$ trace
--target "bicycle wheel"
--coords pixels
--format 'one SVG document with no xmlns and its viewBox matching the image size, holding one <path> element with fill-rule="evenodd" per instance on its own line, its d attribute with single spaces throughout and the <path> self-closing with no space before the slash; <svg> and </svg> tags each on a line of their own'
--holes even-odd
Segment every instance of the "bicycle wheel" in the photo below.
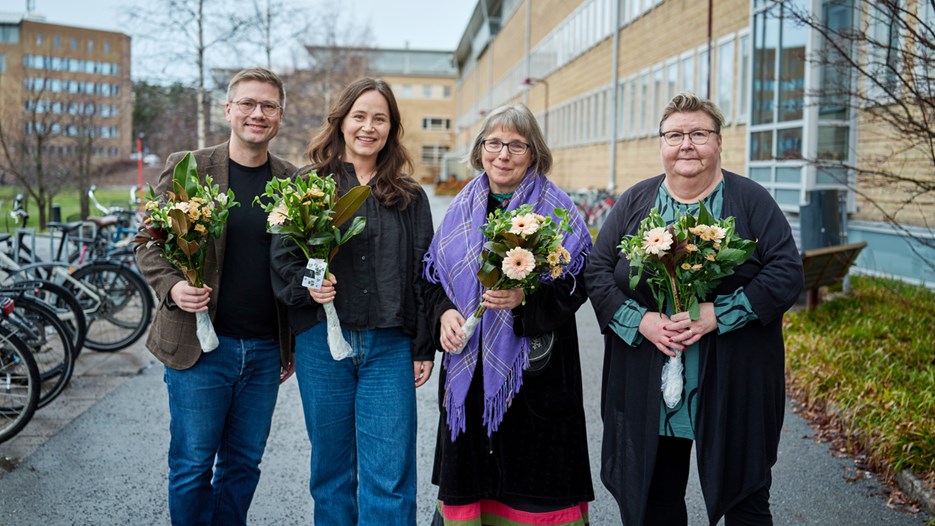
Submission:
<svg viewBox="0 0 935 526">
<path fill-rule="evenodd" d="M 66 286 L 75 296 L 81 304 L 88 320 L 88 330 L 85 342 L 86 347 L 98 351 L 113 352 L 127 347 L 137 341 L 145 332 L 150 322 L 153 309 L 151 293 L 148 284 L 135 272 L 118 264 L 106 262 L 95 262 L 78 269 L 71 274 L 72 281 L 67 282 Z"/>
<path fill-rule="evenodd" d="M 45 280 L 27 280 L 12 283 L 0 289 L 18 292 L 24 292 L 28 295 L 36 298 L 54 310 L 58 318 L 63 322 L 71 337 L 75 358 L 79 355 L 84 345 L 87 332 L 87 321 L 81 305 L 71 292 L 59 285 Z"/>
<path fill-rule="evenodd" d="M 0 326 L 0 443 L 7 441 L 18 433 L 32 418 L 38 406 L 40 387 L 40 381 L 38 369 L 34 359 L 25 344 L 13 335 L 4 326 Z"/>
<path fill-rule="evenodd" d="M 7 319 L 7 325 L 23 342 L 32 353 L 38 367 L 41 383 L 38 407 L 43 407 L 56 398 L 66 387 L 73 373 L 75 358 L 69 334 L 63 322 L 58 319 L 54 311 L 39 301 L 21 294 L 15 298 L 15 308 Z"/>
</svg>

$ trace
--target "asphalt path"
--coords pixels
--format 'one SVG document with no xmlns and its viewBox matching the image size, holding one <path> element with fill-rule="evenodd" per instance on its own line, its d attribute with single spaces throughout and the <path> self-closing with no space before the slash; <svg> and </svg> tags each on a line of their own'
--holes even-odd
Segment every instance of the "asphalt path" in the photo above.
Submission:
<svg viewBox="0 0 935 526">
<path fill-rule="evenodd" d="M 162 366 L 154 363 L 113 390 L 20 461 L 10 473 L 0 472 L 0 522 L 19 526 L 169 524 L 166 500 L 167 476 L 168 413 Z M 819 443 L 805 421 L 787 409 L 778 462 L 773 471 L 772 507 L 775 525 L 853 525 L 924 526 L 925 514 L 907 514 L 888 508 L 879 484 L 872 478 L 858 477 L 852 461 L 831 455 L 828 444 Z M 296 380 L 291 379 L 282 386 L 262 469 L 263 474 L 249 515 L 251 525 L 312 524 L 313 504 L 307 490 L 310 448 L 304 426 Z M 585 304 L 577 314 L 582 359 L 591 469 L 597 499 L 590 505 L 593 525 L 621 524 L 615 502 L 599 482 L 601 423 L 598 410 L 603 345 L 590 304 Z M 437 374 L 418 393 L 419 435 L 418 452 L 418 524 L 429 524 L 436 492 L 430 481 L 437 420 Z M 706 524 L 703 502 L 694 469 L 687 498 L 691 525 Z M 437 224 L 448 200 L 433 197 L 433 212 Z"/>
</svg>

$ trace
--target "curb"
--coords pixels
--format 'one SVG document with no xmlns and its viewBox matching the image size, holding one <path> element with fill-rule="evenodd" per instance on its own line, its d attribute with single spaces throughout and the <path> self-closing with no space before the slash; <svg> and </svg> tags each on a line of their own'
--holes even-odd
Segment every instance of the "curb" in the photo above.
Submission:
<svg viewBox="0 0 935 526">
<path fill-rule="evenodd" d="M 903 470 L 895 475 L 895 479 L 900 490 L 912 499 L 919 502 L 923 510 L 935 517 L 935 491 L 924 482 L 913 474 L 908 470 Z"/>
</svg>

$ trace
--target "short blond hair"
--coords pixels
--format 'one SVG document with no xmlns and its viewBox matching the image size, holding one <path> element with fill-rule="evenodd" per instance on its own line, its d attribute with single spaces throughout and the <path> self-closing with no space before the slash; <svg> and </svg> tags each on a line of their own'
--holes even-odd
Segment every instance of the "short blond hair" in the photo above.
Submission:
<svg viewBox="0 0 935 526">
<path fill-rule="evenodd" d="M 714 103 L 708 99 L 701 98 L 691 92 L 681 92 L 672 98 L 666 106 L 659 124 L 659 132 L 661 136 L 663 132 L 662 127 L 664 122 L 672 115 L 676 113 L 689 113 L 699 111 L 704 112 L 710 116 L 714 122 L 714 131 L 719 134 L 724 121 L 723 115 Z"/>
<path fill-rule="evenodd" d="M 283 82 L 279 76 L 267 69 L 258 67 L 254 67 L 241 70 L 233 76 L 229 83 L 226 96 L 228 102 L 232 102 L 232 98 L 234 90 L 240 83 L 248 81 L 257 81 L 269 84 L 277 88 L 279 95 L 279 105 L 285 108 L 286 96 Z"/>
</svg>

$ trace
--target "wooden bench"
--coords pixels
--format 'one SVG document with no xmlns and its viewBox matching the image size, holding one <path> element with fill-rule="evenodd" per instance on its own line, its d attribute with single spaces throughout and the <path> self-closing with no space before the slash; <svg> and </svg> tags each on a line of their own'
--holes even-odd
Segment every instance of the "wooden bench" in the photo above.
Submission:
<svg viewBox="0 0 935 526">
<path fill-rule="evenodd" d="M 855 261 L 861 251 L 868 243 L 865 242 L 839 245 L 807 250 L 802 253 L 804 280 L 803 288 L 806 292 L 806 305 L 808 310 L 814 309 L 820 301 L 819 291 L 820 287 L 831 285 L 843 280 L 851 266 Z"/>
</svg>

